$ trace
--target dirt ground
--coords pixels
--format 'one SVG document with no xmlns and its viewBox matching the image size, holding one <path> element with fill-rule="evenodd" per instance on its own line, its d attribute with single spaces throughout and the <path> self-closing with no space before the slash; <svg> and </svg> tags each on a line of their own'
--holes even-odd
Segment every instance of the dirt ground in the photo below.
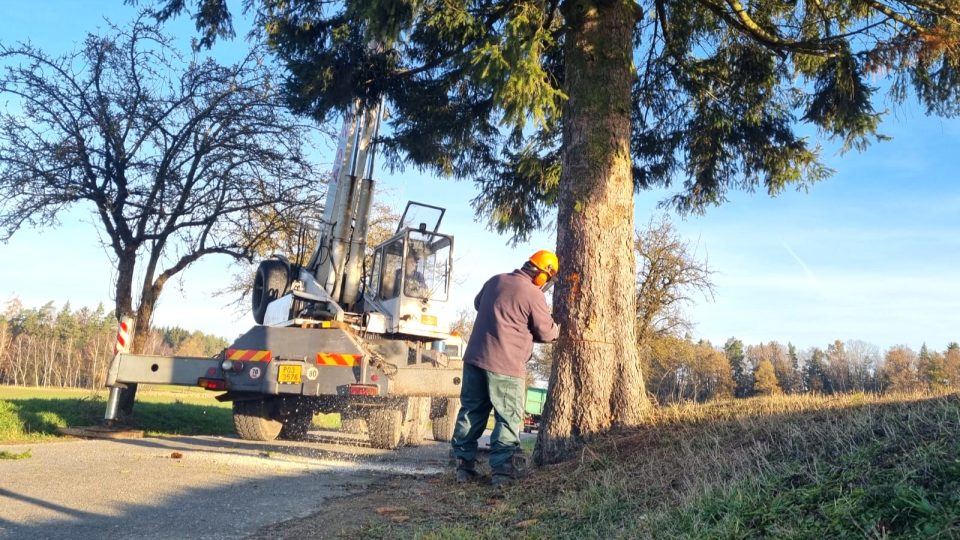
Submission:
<svg viewBox="0 0 960 540">
<path fill-rule="evenodd" d="M 401 538 L 416 537 L 433 532 L 441 524 L 458 530 L 470 538 L 478 526 L 479 518 L 488 509 L 503 502 L 510 492 L 550 484 L 544 481 L 552 476 L 552 470 L 536 471 L 519 486 L 504 490 L 490 486 L 490 469 L 485 463 L 486 453 L 481 453 L 479 460 L 480 480 L 458 485 L 453 478 L 453 462 L 448 458 L 448 464 L 442 471 L 424 475 L 393 475 L 378 482 L 375 489 L 367 489 L 328 500 L 322 508 L 310 515 L 273 524 L 262 528 L 249 538 L 257 540 L 315 538 Z M 535 520 L 525 513 L 520 513 L 511 522 L 520 531 Z"/>
<path fill-rule="evenodd" d="M 433 514 L 437 511 L 424 506 L 424 501 L 434 499 L 436 490 L 447 484 L 440 475 L 418 477 L 394 476 L 378 482 L 377 489 L 365 490 L 327 501 L 321 510 L 311 515 L 265 526 L 248 538 L 258 540 L 316 538 L 354 538 L 362 531 L 403 524 L 415 524 L 417 517 L 426 512 Z"/>
</svg>

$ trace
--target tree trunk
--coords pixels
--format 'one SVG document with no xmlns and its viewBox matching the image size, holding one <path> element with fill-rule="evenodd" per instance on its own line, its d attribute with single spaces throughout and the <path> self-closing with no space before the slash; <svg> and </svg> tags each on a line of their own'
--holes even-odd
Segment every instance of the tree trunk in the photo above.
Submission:
<svg viewBox="0 0 960 540">
<path fill-rule="evenodd" d="M 136 312 L 132 314 L 134 318 L 133 335 L 130 352 L 136 354 L 143 354 L 148 337 L 152 318 L 158 296 L 160 291 L 152 287 L 146 286 L 141 294 L 140 302 Z M 119 410 L 128 415 L 132 414 L 138 385 L 134 383 L 128 383 L 127 387 L 121 394 L 119 404 Z"/>
<path fill-rule="evenodd" d="M 37 353 L 36 339 L 35 336 L 30 336 L 28 343 L 28 355 L 33 367 L 33 386 L 40 386 L 40 373 L 39 369 L 40 365 L 40 359 Z"/>
<path fill-rule="evenodd" d="M 131 352 L 138 354 L 144 353 L 147 340 L 149 336 L 150 326 L 155 307 L 156 298 L 143 298 L 139 306 L 137 311 L 134 315 L 135 319 L 133 331 L 133 337 L 131 345 Z"/>
<path fill-rule="evenodd" d="M 133 273 L 136 262 L 135 251 L 132 251 L 128 260 L 125 256 L 118 264 L 117 283 L 117 317 L 118 321 L 126 315 L 133 318 L 133 339 L 130 345 L 130 352 L 134 354 L 142 354 L 150 331 L 150 322 L 164 283 L 153 283 L 153 264 L 148 265 L 147 272 L 140 294 L 140 302 L 135 311 L 133 307 Z"/>
<path fill-rule="evenodd" d="M 118 274 L 116 292 L 116 314 L 118 322 L 126 316 L 134 318 L 133 339 L 130 345 L 130 353 L 141 354 L 146 334 L 146 330 L 149 326 L 149 318 L 145 319 L 141 316 L 142 306 L 135 312 L 132 305 L 132 289 L 134 273 L 136 262 L 136 248 L 126 250 L 118 262 Z M 130 383 L 121 390 L 118 406 L 120 412 L 126 415 L 132 415 L 138 384 Z M 148 313 L 148 317 L 152 316 L 152 303 Z"/>
<path fill-rule="evenodd" d="M 125 316 L 134 316 L 132 297 L 132 289 L 136 260 L 136 249 L 131 249 L 124 252 L 119 258 L 117 265 L 118 272 L 115 293 L 115 314 L 118 321 Z"/>
<path fill-rule="evenodd" d="M 639 424 L 649 404 L 645 397 L 635 336 L 636 302 L 632 180 L 629 147 L 631 127 L 631 87 L 635 74 L 632 64 L 632 35 L 638 14 L 634 2 L 624 0 L 602 1 L 566 1 L 562 9 L 570 29 L 565 44 L 567 105 L 564 114 L 563 141 L 563 170 L 560 184 L 557 245 L 562 277 L 555 291 L 556 316 L 561 328 L 550 378 L 550 392 L 544 413 L 545 426 L 539 434 L 535 457 L 538 464 L 557 462 L 595 435 L 614 428 Z"/>
<path fill-rule="evenodd" d="M 24 363 L 24 358 L 22 350 L 23 340 L 21 336 L 16 339 L 17 344 L 16 365 L 15 370 L 14 385 L 26 385 L 26 367 Z"/>
</svg>

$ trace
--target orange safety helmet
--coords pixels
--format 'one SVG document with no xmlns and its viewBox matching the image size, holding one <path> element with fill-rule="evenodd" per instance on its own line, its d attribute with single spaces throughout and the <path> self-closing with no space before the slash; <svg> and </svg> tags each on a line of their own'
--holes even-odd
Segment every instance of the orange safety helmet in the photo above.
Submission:
<svg viewBox="0 0 960 540">
<path fill-rule="evenodd" d="M 556 275 L 559 267 L 558 258 L 556 254 L 547 250 L 539 250 L 530 257 L 528 262 L 539 270 L 533 281 L 536 286 L 541 287 Z"/>
</svg>

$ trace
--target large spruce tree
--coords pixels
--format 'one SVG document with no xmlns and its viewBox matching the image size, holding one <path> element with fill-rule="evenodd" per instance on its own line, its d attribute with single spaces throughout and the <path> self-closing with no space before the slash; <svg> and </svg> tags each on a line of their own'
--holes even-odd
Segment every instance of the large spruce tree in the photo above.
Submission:
<svg viewBox="0 0 960 540">
<path fill-rule="evenodd" d="M 247 3 L 276 54 L 287 67 L 286 94 L 295 109 L 321 119 L 352 106 L 356 97 L 370 104 L 384 98 L 390 106 L 390 130 L 383 143 L 391 159 L 478 183 L 477 209 L 499 229 L 522 237 L 542 224 L 551 207 L 557 207 L 557 242 L 562 276 L 555 294 L 556 315 L 563 329 L 555 351 L 550 393 L 537 452 L 538 461 L 554 461 L 598 432 L 639 423 L 647 407 L 636 349 L 633 237 L 633 196 L 636 189 L 677 184 L 672 206 L 688 212 L 722 202 L 729 189 L 763 189 L 774 195 L 791 185 L 803 187 L 830 174 L 818 159 L 818 147 L 796 133 L 800 125 L 809 124 L 848 147 L 862 148 L 876 137 L 880 116 L 872 105 L 878 79 L 895 102 L 915 93 L 930 112 L 949 116 L 957 112 L 960 4 L 955 0 L 779 0 L 742 3 L 738 0 L 496 0 L 375 0 L 332 2 L 316 0 L 252 0 Z M 225 0 L 159 0 L 161 19 L 192 9 L 204 44 L 233 32 Z"/>
</svg>

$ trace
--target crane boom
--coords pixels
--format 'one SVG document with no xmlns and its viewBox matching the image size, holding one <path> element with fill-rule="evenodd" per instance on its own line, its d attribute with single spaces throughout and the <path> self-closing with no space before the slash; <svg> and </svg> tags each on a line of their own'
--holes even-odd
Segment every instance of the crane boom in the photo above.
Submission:
<svg viewBox="0 0 960 540">
<path fill-rule="evenodd" d="M 354 111 L 346 115 L 340 136 L 334 167 L 328 188 L 322 223 L 317 246 L 306 267 L 312 271 L 316 280 L 338 304 L 344 307 L 352 305 L 357 301 L 362 272 L 362 264 L 374 186 L 372 173 L 375 151 L 375 138 L 379 129 L 382 106 L 363 109 L 357 104 Z"/>
</svg>

